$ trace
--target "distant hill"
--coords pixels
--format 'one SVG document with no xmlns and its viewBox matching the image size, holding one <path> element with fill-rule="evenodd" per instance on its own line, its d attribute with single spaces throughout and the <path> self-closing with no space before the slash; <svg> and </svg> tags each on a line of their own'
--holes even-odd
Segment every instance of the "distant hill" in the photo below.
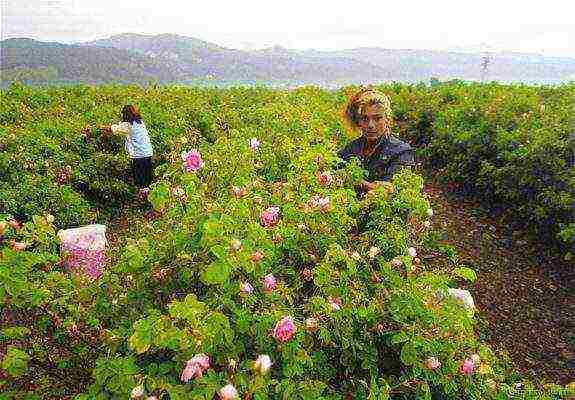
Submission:
<svg viewBox="0 0 575 400">
<path fill-rule="evenodd" d="M 246 51 L 224 48 L 211 43 L 204 42 L 197 39 L 168 34 L 152 36 L 125 34 L 83 44 L 87 46 L 98 46 L 111 47 L 134 52 L 162 61 L 170 65 L 178 65 L 184 70 L 186 78 L 213 77 L 220 79 L 251 80 L 296 80 L 310 82 L 323 82 L 329 79 L 338 80 L 350 79 L 381 80 L 389 78 L 384 68 L 356 59 L 326 55 L 320 58 L 307 56 L 288 51 L 281 52 L 261 51 Z"/>
<path fill-rule="evenodd" d="M 42 82 L 47 81 L 56 81 L 60 82 L 73 81 L 92 83 L 115 82 L 143 82 L 152 80 L 171 81 L 178 79 L 180 72 L 176 67 L 150 57 L 139 55 L 125 50 L 92 46 L 92 47 L 41 42 L 30 39 L 8 39 L 1 42 L 0 53 L 1 78 L 3 82 L 10 80 L 19 79 Z M 49 76 L 42 77 L 42 71 Z"/>
<path fill-rule="evenodd" d="M 288 82 L 295 84 L 318 84 L 324 86 L 389 81 L 419 82 L 432 78 L 478 80 L 482 77 L 482 58 L 480 54 L 457 52 L 420 50 L 395 50 L 372 47 L 334 51 L 290 50 L 277 46 L 267 49 L 246 51 L 230 49 L 194 38 L 169 34 L 155 35 L 123 34 L 90 42 L 72 45 L 42 42 L 30 39 L 8 39 L 0 42 L 0 68 L 2 84 L 5 85 L 14 80 L 43 84 L 70 82 L 100 83 L 121 82 L 145 83 L 155 81 L 163 83 L 188 83 L 193 81 Z M 491 55 L 486 78 L 490 80 L 550 83 L 575 80 L 575 58 L 555 57 L 516 53 L 497 53 Z"/>
</svg>

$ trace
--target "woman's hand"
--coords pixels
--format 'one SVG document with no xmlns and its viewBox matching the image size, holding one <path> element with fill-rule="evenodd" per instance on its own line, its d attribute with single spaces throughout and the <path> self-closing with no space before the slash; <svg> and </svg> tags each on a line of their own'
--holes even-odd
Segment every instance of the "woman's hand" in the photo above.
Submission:
<svg viewBox="0 0 575 400">
<path fill-rule="evenodd" d="M 363 180 L 360 184 L 360 188 L 365 191 L 368 192 L 375 189 L 376 188 L 382 183 L 378 181 L 371 182 Z"/>
<path fill-rule="evenodd" d="M 99 125 L 98 128 L 104 133 L 108 134 L 112 133 L 112 130 L 110 125 Z"/>
</svg>

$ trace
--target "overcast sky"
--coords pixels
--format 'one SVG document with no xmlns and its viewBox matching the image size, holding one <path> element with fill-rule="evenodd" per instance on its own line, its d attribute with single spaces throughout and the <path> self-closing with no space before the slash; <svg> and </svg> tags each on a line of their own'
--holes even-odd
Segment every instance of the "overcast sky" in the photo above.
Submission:
<svg viewBox="0 0 575 400">
<path fill-rule="evenodd" d="M 28 37 L 46 41 L 76 42 L 93 40 L 127 32 L 149 34 L 172 33 L 194 37 L 232 48 L 259 48 L 277 45 L 294 49 L 339 49 L 366 46 L 377 46 L 385 48 L 459 50 L 488 45 L 490 49 L 538 53 L 551 56 L 575 56 L 575 1 L 571 0 L 482 0 L 473 2 L 458 0 L 336 1 L 311 0 L 267 1 L 215 0 L 200 1 L 153 0 L 1 0 L 2 8 L 1 25 L 2 39 L 13 37 Z"/>
</svg>

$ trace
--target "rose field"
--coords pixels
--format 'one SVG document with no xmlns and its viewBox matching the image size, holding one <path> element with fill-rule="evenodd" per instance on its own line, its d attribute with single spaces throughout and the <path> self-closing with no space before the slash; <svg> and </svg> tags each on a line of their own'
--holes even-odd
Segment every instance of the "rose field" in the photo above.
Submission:
<svg viewBox="0 0 575 400">
<path fill-rule="evenodd" d="M 575 157 L 573 145 L 575 85 L 533 86 L 454 82 L 426 85 L 391 84 L 379 87 L 391 97 L 395 123 L 391 131 L 416 148 L 420 167 L 402 171 L 363 198 L 354 189 L 366 174 L 355 161 L 344 165 L 336 154 L 356 133 L 344 123 L 343 110 L 355 87 L 329 91 L 309 86 L 287 91 L 260 87 L 219 89 L 169 86 L 77 86 L 61 88 L 33 88 L 16 84 L 0 93 L 0 399 L 346 399 L 569 399 L 575 397 L 572 364 L 566 363 L 560 375 L 527 373 L 516 368 L 527 355 L 511 357 L 484 337 L 482 300 L 473 302 L 474 287 L 485 269 L 471 267 L 444 241 L 446 226 L 465 224 L 455 217 L 441 226 L 434 220 L 446 213 L 432 204 L 428 183 L 441 184 L 517 229 L 561 273 L 556 285 L 568 287 L 575 256 Z M 130 102 L 140 109 L 154 145 L 154 181 L 147 199 L 155 212 L 146 218 L 145 205 L 137 201 L 122 137 L 107 134 L 96 126 L 118 121 L 120 108 Z M 106 249 L 61 247 L 57 231 L 94 223 L 107 226 L 108 242 Z M 562 321 L 567 325 L 567 353 L 575 344 L 572 321 Z"/>
</svg>

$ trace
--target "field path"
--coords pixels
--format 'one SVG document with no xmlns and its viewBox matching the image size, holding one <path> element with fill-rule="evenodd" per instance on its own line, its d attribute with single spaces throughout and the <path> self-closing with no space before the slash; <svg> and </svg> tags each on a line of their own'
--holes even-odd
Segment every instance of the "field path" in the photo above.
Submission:
<svg viewBox="0 0 575 400">
<path fill-rule="evenodd" d="M 497 350 L 507 352 L 517 370 L 530 376 L 536 381 L 544 377 L 552 382 L 565 384 L 575 380 L 575 322 L 574 269 L 564 261 L 542 257 L 537 245 L 524 234 L 513 230 L 500 219 L 485 214 L 477 203 L 461 200 L 430 179 L 425 188 L 434 209 L 433 228 L 442 233 L 441 242 L 454 247 L 457 251 L 461 262 L 473 268 L 477 272 L 478 280 L 469 287 L 479 310 L 479 334 Z"/>
</svg>

